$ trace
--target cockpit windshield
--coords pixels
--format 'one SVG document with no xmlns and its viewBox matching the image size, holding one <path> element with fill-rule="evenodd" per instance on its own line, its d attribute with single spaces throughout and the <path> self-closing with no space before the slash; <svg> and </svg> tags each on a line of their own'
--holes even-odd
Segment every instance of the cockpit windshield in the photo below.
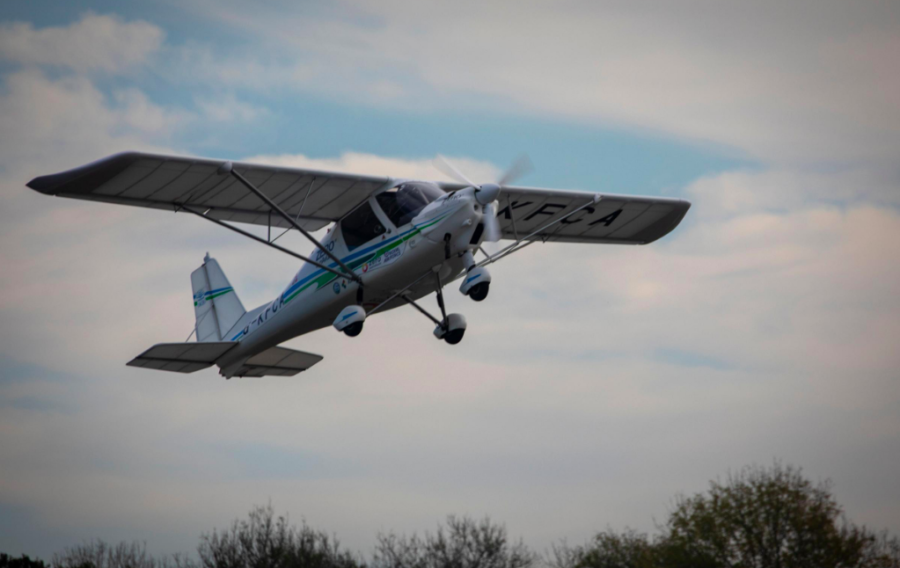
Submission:
<svg viewBox="0 0 900 568">
<path fill-rule="evenodd" d="M 442 196 L 444 192 L 435 184 L 424 182 L 406 182 L 395 188 L 376 195 L 376 199 L 381 208 L 395 226 L 399 227 L 408 223 L 427 205 Z"/>
</svg>

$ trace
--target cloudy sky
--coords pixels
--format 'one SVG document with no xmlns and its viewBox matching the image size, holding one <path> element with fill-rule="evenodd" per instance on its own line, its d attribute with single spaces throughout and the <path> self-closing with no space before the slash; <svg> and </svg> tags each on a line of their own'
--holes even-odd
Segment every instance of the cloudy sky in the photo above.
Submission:
<svg viewBox="0 0 900 568">
<path fill-rule="evenodd" d="M 44 556 L 88 538 L 146 540 L 152 552 L 192 551 L 199 535 L 263 503 L 339 535 L 348 546 L 367 554 L 377 532 L 431 529 L 449 513 L 492 516 L 539 551 L 562 538 L 577 542 L 606 527 L 651 530 L 666 514 L 676 493 L 702 491 L 709 480 L 745 465 L 779 460 L 801 466 L 812 479 L 830 479 L 851 520 L 900 533 L 900 78 L 900 5 L 892 2 L 422 2 L 258 3 L 200 2 L 5 2 L 0 13 L 0 551 Z M 491 298 L 479 305 L 452 293 L 447 302 L 470 320 L 466 340 L 454 348 L 433 340 L 430 324 L 414 312 L 399 310 L 373 319 L 355 341 L 327 329 L 286 344 L 326 357 L 314 370 L 292 379 L 222 380 L 213 369 L 187 376 L 127 368 L 124 362 L 154 343 L 184 340 L 193 328 L 189 276 L 207 250 L 219 260 L 247 306 L 277 295 L 297 269 L 294 260 L 190 217 L 45 197 L 25 188 L 26 181 L 129 148 L 236 159 L 255 159 L 396 176 L 439 178 L 430 161 L 439 152 L 456 158 L 473 176 L 488 180 L 524 151 L 537 166 L 527 185 L 681 197 L 695 204 L 677 232 L 641 248 L 549 244 L 530 248 L 495 266 Z"/>
</svg>

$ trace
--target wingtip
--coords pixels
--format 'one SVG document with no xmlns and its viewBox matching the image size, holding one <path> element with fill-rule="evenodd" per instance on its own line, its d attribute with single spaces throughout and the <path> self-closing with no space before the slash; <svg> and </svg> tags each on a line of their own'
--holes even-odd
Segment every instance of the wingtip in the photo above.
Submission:
<svg viewBox="0 0 900 568">
<path fill-rule="evenodd" d="M 112 166 L 112 176 L 119 171 L 116 167 L 118 163 L 123 166 L 140 155 L 138 152 L 126 151 L 68 170 L 57 173 L 39 176 L 26 183 L 27 187 L 44 194 L 55 195 L 60 188 L 77 180 L 90 176 Z"/>
<path fill-rule="evenodd" d="M 47 178 L 51 176 L 39 176 L 26 183 L 27 187 L 36 191 L 47 194 L 52 194 L 51 190 L 51 184 L 49 183 Z"/>
</svg>

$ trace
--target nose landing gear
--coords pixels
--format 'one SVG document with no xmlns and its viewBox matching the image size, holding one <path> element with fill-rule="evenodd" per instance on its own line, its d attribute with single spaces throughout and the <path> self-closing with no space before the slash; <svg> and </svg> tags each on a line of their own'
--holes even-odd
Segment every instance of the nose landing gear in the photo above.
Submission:
<svg viewBox="0 0 900 568">
<path fill-rule="evenodd" d="M 439 320 L 408 296 L 408 290 L 429 276 L 427 272 L 402 289 L 396 292 L 369 311 L 368 315 L 374 314 L 387 304 L 396 299 L 404 301 L 436 324 L 434 332 L 435 337 L 453 345 L 458 344 L 464 336 L 467 326 L 464 316 L 456 313 L 450 314 L 446 313 L 438 265 L 432 272 L 435 280 L 435 289 L 437 296 L 437 302 L 443 319 Z M 337 329 L 351 336 L 358 334 L 366 317 L 366 313 L 361 306 L 348 306 L 339 315 L 334 324 Z M 353 326 L 358 323 L 358 328 Z"/>
<path fill-rule="evenodd" d="M 446 316 L 442 322 L 434 329 L 434 334 L 438 339 L 442 339 L 449 344 L 454 345 L 459 343 L 462 339 L 465 333 L 467 325 L 465 318 L 460 314 L 454 313 Z"/>
<path fill-rule="evenodd" d="M 454 313 L 450 314 L 446 314 L 443 294 L 439 275 L 436 270 L 434 274 L 437 298 L 438 305 L 441 311 L 442 319 L 438 320 L 413 300 L 405 295 L 399 295 L 402 299 L 421 313 L 433 321 L 436 325 L 434 332 L 435 337 L 443 340 L 452 345 L 458 344 L 462 340 L 467 326 L 466 321 L 463 315 Z"/>
</svg>

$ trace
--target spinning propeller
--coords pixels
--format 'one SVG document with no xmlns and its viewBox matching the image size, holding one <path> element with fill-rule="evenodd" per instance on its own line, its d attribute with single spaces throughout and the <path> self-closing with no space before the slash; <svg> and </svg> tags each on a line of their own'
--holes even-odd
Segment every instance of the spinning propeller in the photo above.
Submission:
<svg viewBox="0 0 900 568">
<path fill-rule="evenodd" d="M 527 156 L 521 154 L 496 183 L 477 184 L 472 181 L 446 159 L 439 154 L 434 161 L 434 165 L 445 174 L 459 182 L 475 188 L 475 198 L 484 208 L 485 242 L 497 242 L 502 237 L 497 216 L 498 211 L 497 202 L 501 189 L 530 172 L 534 168 Z"/>
</svg>

